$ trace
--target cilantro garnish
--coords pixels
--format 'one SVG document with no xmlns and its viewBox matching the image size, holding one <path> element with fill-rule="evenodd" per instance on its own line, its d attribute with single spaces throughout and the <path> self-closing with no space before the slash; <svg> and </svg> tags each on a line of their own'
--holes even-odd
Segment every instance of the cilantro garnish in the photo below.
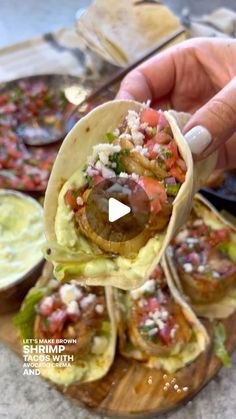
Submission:
<svg viewBox="0 0 236 419">
<path fill-rule="evenodd" d="M 85 177 L 86 179 L 87 184 L 88 182 L 88 187 L 92 187 L 93 180 L 92 176 L 86 175 Z"/>
<path fill-rule="evenodd" d="M 122 164 L 121 165 L 119 158 L 120 160 L 120 152 L 118 153 L 114 153 L 114 154 L 109 156 L 109 160 L 111 163 L 115 163 L 116 166 L 113 168 L 116 174 L 119 174 L 125 171 L 125 170 Z"/>
</svg>

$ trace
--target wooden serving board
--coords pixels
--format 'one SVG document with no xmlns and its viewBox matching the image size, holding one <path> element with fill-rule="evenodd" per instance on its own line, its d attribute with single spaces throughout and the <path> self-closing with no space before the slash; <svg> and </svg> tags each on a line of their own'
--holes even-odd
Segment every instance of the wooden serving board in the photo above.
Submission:
<svg viewBox="0 0 236 419">
<path fill-rule="evenodd" d="M 166 374 L 162 371 L 148 369 L 140 363 L 136 361 L 127 360 L 117 354 L 115 361 L 109 373 L 102 379 L 89 384 L 77 385 L 79 384 L 72 385 L 65 389 L 58 387 L 58 390 L 84 407 L 89 408 L 101 414 L 124 417 L 139 417 L 156 416 L 178 407 L 186 403 L 194 397 L 220 369 L 221 365 L 220 361 L 214 356 L 213 349 L 213 332 L 214 322 L 203 321 L 211 337 L 211 345 L 195 362 L 174 374 Z M 12 318 L 14 314 L 0 316 L 0 340 L 7 344 L 13 351 L 20 355 L 21 351 L 20 343 L 17 338 L 17 331 L 12 324 Z M 231 354 L 236 347 L 236 312 L 223 322 L 228 336 L 226 347 Z"/>
</svg>

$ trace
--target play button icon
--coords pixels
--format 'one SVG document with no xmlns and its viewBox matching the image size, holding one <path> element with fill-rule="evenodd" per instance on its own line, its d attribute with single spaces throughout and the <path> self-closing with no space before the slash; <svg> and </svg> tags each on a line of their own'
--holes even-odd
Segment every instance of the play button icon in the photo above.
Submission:
<svg viewBox="0 0 236 419">
<path fill-rule="evenodd" d="M 109 216 L 109 222 L 114 222 L 118 220 L 131 212 L 131 208 L 114 198 L 110 198 L 109 201 L 109 206 L 108 210 Z"/>
<path fill-rule="evenodd" d="M 101 238 L 110 242 L 122 242 L 130 240 L 139 235 L 145 228 L 149 222 L 150 210 L 150 201 L 144 189 L 135 181 L 130 178 L 117 177 L 104 180 L 92 188 L 87 200 L 85 209 L 86 219 L 82 228 L 89 230 Z"/>
</svg>

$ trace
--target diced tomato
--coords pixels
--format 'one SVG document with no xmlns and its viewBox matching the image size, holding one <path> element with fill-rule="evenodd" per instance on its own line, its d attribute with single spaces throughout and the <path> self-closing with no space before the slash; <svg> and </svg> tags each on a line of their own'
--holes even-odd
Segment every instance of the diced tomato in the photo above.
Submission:
<svg viewBox="0 0 236 419">
<path fill-rule="evenodd" d="M 213 246 L 215 246 L 219 244 L 220 243 L 228 241 L 230 238 L 230 233 L 228 229 L 220 229 L 216 230 L 212 230 L 209 239 L 209 243 Z"/>
<path fill-rule="evenodd" d="M 37 107 L 36 103 L 30 102 L 27 104 L 27 108 L 31 113 L 32 111 L 32 114 L 36 115 L 37 113 Z"/>
<path fill-rule="evenodd" d="M 7 114 L 15 112 L 17 108 L 15 104 L 11 103 L 10 103 L 3 105 L 0 109 L 0 113 L 3 114 Z"/>
<path fill-rule="evenodd" d="M 69 206 L 73 212 L 78 210 L 77 200 L 76 202 L 76 196 L 75 192 L 71 189 L 69 189 L 66 193 L 64 197 L 65 204 Z"/>
<path fill-rule="evenodd" d="M 155 298 L 150 298 L 148 301 L 148 303 L 147 308 L 148 312 L 154 312 L 159 310 L 160 308 L 160 302 Z"/>
<path fill-rule="evenodd" d="M 5 105 L 8 101 L 8 95 L 6 94 L 1 94 L 0 97 L 0 106 Z"/>
<path fill-rule="evenodd" d="M 33 180 L 28 176 L 26 175 L 22 175 L 21 182 L 24 186 L 26 189 L 30 190 L 34 190 L 35 186 L 35 184 Z"/>
<path fill-rule="evenodd" d="M 163 203 L 167 201 L 167 195 L 163 184 L 152 178 L 145 176 L 141 176 L 138 182 L 140 185 L 145 191 L 150 200 L 151 210 L 152 212 L 156 213 L 160 212 Z"/>
<path fill-rule="evenodd" d="M 159 120 L 159 112 L 155 110 L 150 108 L 145 108 L 141 113 L 140 118 L 140 122 L 143 123 L 148 123 L 148 125 L 154 128 L 155 126 L 156 128 Z"/>
<path fill-rule="evenodd" d="M 40 305 L 39 310 L 40 315 L 45 316 L 50 316 L 48 315 L 52 314 L 54 307 L 54 300 L 52 296 L 46 296 L 42 301 Z"/>
<path fill-rule="evenodd" d="M 171 167 L 170 171 L 170 175 L 171 175 L 177 179 L 180 183 L 183 183 L 185 179 L 185 172 L 183 172 L 181 168 L 177 165 L 177 162 L 175 165 Z"/>
<path fill-rule="evenodd" d="M 157 154 L 157 147 L 154 147 L 157 145 L 155 140 L 153 139 L 149 139 L 151 140 L 148 140 L 145 146 L 148 150 L 149 157 L 151 160 L 155 160 L 157 156 L 158 152 Z"/>
<path fill-rule="evenodd" d="M 178 150 L 177 145 L 173 139 L 168 145 L 164 146 L 163 146 L 165 151 L 164 158 L 166 167 L 169 169 L 174 166 L 174 165 L 178 159 L 179 155 L 178 154 Z"/>
<path fill-rule="evenodd" d="M 161 338 L 164 344 L 168 345 L 168 344 L 170 340 L 170 335 L 171 329 L 170 325 L 167 324 L 163 329 L 159 330 L 159 335 Z"/>
<path fill-rule="evenodd" d="M 102 176 L 98 175 L 94 175 L 93 178 L 93 185 L 95 186 L 103 181 L 104 179 Z"/>
<path fill-rule="evenodd" d="M 19 158 L 21 154 L 15 147 L 16 146 L 8 146 L 7 149 L 8 156 L 14 158 L 14 159 L 18 159 Z"/>
</svg>

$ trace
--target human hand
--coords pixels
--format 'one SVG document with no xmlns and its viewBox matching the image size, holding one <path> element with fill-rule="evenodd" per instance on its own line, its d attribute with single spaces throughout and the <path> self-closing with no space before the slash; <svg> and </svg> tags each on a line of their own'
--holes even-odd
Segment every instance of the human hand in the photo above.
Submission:
<svg viewBox="0 0 236 419">
<path fill-rule="evenodd" d="M 236 168 L 236 40 L 226 39 L 196 38 L 174 46 L 148 60 L 127 75 L 122 82 L 118 93 L 117 98 L 138 100 L 142 102 L 151 99 L 152 107 L 165 108 L 170 107 L 175 110 L 194 113 L 184 128 L 184 134 L 196 159 L 203 159 L 218 149 L 219 153 L 218 167 L 227 168 Z"/>
</svg>

